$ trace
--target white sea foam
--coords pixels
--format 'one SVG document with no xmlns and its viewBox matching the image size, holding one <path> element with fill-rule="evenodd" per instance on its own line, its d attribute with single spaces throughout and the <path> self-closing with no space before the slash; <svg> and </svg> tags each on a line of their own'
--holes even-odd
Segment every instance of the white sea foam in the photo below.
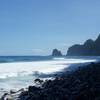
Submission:
<svg viewBox="0 0 100 100">
<path fill-rule="evenodd" d="M 64 60 L 66 58 L 60 57 L 55 57 L 52 59 L 57 60 Z"/>
<path fill-rule="evenodd" d="M 48 74 L 60 71 L 64 69 L 65 68 L 69 67 L 70 64 L 80 63 L 93 62 L 97 60 L 92 60 L 76 59 L 61 59 L 63 58 L 59 59 L 60 60 L 56 59 L 47 61 L 40 61 L 26 62 L 22 62 L 6 63 L 0 63 L 0 88 L 5 87 L 6 89 L 19 88 L 30 85 L 31 84 L 33 84 L 33 80 L 35 77 L 36 79 L 35 74 L 41 73 Z"/>
<path fill-rule="evenodd" d="M 94 62 L 96 60 L 91 60 L 75 59 L 59 59 L 59 60 L 58 62 L 58 58 L 57 60 L 45 61 L 28 62 L 24 62 L 8 63 L 1 63 L 0 66 L 0 78 L 5 78 L 12 77 L 23 76 L 32 74 L 36 72 L 41 73 L 48 74 L 46 73 L 51 73 L 62 70 L 63 69 L 66 67 L 68 67 L 69 64 L 78 63 Z"/>
</svg>

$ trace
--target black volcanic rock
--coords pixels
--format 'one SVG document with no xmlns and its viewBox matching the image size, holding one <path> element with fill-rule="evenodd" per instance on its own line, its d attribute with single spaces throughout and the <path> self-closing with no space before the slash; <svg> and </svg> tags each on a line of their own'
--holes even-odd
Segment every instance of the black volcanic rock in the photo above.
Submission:
<svg viewBox="0 0 100 100">
<path fill-rule="evenodd" d="M 62 75 L 57 77 L 53 80 L 46 80 L 41 87 L 30 86 L 28 89 L 28 91 L 23 92 L 19 95 L 19 99 L 17 100 L 100 100 L 100 63 L 92 63 L 83 67 L 80 66 L 79 68 L 74 71 L 73 71 L 69 74 L 67 74 L 66 70 Z M 0 100 L 4 100 L 5 99 L 0 99 Z M 11 99 L 14 100 L 16 99 Z M 11 100 L 10 98 L 9 100 Z"/>
<path fill-rule="evenodd" d="M 67 54 L 70 55 L 76 56 L 77 55 L 83 55 L 83 46 L 81 45 L 75 44 L 77 45 L 74 45 L 68 49 L 68 50 Z M 75 53 L 78 52 L 77 54 Z"/>
<path fill-rule="evenodd" d="M 52 56 L 62 56 L 62 55 L 61 51 L 60 51 L 56 49 L 54 49 L 52 53 Z"/>
<path fill-rule="evenodd" d="M 94 45 L 94 41 L 92 39 L 88 39 L 84 44 L 84 46 L 88 46 L 86 47 L 90 46 L 93 46 Z"/>
<path fill-rule="evenodd" d="M 75 45 L 71 46 L 68 50 L 67 55 L 72 56 L 99 56 L 100 54 L 100 34 L 97 39 L 94 41 L 92 39 L 88 39 L 83 45 Z"/>
<path fill-rule="evenodd" d="M 95 41 L 96 44 L 99 44 L 100 42 L 100 34 L 97 39 Z"/>
</svg>

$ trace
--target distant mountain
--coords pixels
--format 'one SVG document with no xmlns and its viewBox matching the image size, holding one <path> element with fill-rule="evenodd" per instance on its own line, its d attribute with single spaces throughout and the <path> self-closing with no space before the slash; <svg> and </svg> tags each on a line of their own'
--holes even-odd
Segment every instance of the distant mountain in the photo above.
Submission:
<svg viewBox="0 0 100 100">
<path fill-rule="evenodd" d="M 100 34 L 97 39 L 94 41 L 91 39 L 89 39 L 82 45 L 77 44 L 72 46 L 68 49 L 67 54 L 69 56 L 100 56 Z"/>
<path fill-rule="evenodd" d="M 61 50 L 60 52 L 58 49 L 57 49 L 53 49 L 52 56 L 62 56 Z"/>
</svg>

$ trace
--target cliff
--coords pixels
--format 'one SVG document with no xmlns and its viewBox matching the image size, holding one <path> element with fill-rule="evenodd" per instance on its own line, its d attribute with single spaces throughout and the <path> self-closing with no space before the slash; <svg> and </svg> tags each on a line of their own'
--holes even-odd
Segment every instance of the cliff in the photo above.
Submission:
<svg viewBox="0 0 100 100">
<path fill-rule="evenodd" d="M 72 46 L 68 49 L 67 54 L 69 56 L 100 56 L 100 34 L 97 39 L 94 41 L 91 39 L 89 39 L 82 45 L 77 44 Z"/>
</svg>

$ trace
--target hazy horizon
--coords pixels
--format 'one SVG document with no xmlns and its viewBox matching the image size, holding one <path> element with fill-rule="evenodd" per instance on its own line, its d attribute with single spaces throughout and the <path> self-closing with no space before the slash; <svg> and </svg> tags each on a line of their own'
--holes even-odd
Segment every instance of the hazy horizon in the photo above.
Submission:
<svg viewBox="0 0 100 100">
<path fill-rule="evenodd" d="M 100 33 L 100 28 L 99 30 L 100 24 L 100 10 L 99 12 L 100 6 L 100 1 L 98 0 L 97 1 L 91 0 L 83 0 L 85 1 L 79 0 L 51 0 L 4 0 L 0 1 L 0 55 L 28 55 L 50 55 L 52 51 L 52 49 L 56 48 L 62 51 L 63 55 L 67 53 L 68 46 L 69 47 L 74 44 L 80 44 L 91 38 L 95 40 Z"/>
</svg>

